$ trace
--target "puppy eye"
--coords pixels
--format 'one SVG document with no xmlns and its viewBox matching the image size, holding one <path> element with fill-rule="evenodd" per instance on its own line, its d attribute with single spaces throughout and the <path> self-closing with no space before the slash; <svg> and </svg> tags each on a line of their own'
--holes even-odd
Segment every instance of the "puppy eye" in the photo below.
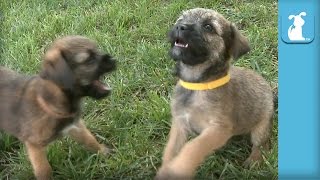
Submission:
<svg viewBox="0 0 320 180">
<path fill-rule="evenodd" d="M 91 64 L 94 63 L 95 59 L 95 53 L 91 50 L 88 51 L 89 55 L 89 56 L 86 61 L 87 64 Z"/>
<path fill-rule="evenodd" d="M 88 64 L 93 64 L 95 62 L 95 58 L 91 57 L 89 57 L 86 62 Z"/>
<path fill-rule="evenodd" d="M 212 32 L 214 29 L 212 25 L 210 24 L 206 24 L 202 27 L 204 27 L 204 29 L 210 32 Z"/>
</svg>

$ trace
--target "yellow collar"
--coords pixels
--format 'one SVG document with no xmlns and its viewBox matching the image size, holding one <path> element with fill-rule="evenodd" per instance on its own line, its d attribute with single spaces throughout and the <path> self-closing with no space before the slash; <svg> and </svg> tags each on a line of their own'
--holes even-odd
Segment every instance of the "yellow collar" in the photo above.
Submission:
<svg viewBox="0 0 320 180">
<path fill-rule="evenodd" d="M 227 75 L 221 78 L 210 82 L 204 83 L 191 83 L 183 81 L 180 78 L 179 82 L 181 86 L 187 89 L 192 90 L 208 90 L 216 88 L 222 86 L 230 81 L 230 74 L 228 73 Z"/>
</svg>

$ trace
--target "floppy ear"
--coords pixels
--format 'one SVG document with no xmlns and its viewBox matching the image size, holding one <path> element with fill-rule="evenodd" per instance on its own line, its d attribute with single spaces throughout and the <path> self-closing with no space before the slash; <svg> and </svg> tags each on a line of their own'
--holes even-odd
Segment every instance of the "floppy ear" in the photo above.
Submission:
<svg viewBox="0 0 320 180">
<path fill-rule="evenodd" d="M 229 54 L 234 58 L 232 59 L 236 60 L 243 55 L 249 52 L 250 50 L 249 44 L 247 38 L 241 34 L 239 30 L 238 30 L 234 24 L 231 24 L 231 43 L 229 49 Z"/>
<path fill-rule="evenodd" d="M 302 12 L 298 15 L 301 17 L 302 16 L 306 16 L 306 12 Z"/>
<path fill-rule="evenodd" d="M 291 15 L 288 17 L 289 19 L 290 20 L 295 17 L 295 15 Z"/>
<path fill-rule="evenodd" d="M 69 90 L 73 90 L 73 86 L 75 82 L 75 80 L 72 72 L 68 64 L 66 63 L 65 58 L 62 51 L 58 49 L 50 49 L 45 55 L 44 60 L 40 74 L 41 77 L 45 79 L 51 80 L 64 89 Z"/>
</svg>

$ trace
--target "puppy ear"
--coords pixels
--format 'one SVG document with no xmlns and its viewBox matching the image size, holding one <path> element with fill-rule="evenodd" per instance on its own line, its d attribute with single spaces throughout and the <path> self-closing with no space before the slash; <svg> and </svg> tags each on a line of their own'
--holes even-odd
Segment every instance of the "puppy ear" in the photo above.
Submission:
<svg viewBox="0 0 320 180">
<path fill-rule="evenodd" d="M 287 18 L 289 18 L 290 21 L 292 18 L 295 18 L 295 15 L 291 15 Z"/>
<path fill-rule="evenodd" d="M 65 58 L 62 51 L 58 49 L 51 49 L 45 54 L 44 61 L 42 67 L 42 69 L 40 75 L 42 78 L 50 80 L 54 82 L 64 89 L 69 90 L 73 90 L 73 86 L 75 82 L 75 80 L 72 72 L 68 64 L 66 63 Z"/>
<path fill-rule="evenodd" d="M 231 24 L 231 45 L 229 48 L 229 54 L 234 58 L 232 59 L 236 60 L 243 55 L 249 52 L 250 50 L 249 44 L 247 38 L 241 34 L 241 33 L 236 27 L 234 24 Z"/>
<path fill-rule="evenodd" d="M 306 16 L 306 12 L 302 12 L 298 15 L 301 17 L 302 16 Z"/>
</svg>

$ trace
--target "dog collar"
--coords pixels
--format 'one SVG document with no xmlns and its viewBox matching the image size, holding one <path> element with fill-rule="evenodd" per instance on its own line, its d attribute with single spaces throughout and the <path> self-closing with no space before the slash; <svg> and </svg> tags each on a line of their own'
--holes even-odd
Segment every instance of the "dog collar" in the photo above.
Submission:
<svg viewBox="0 0 320 180">
<path fill-rule="evenodd" d="M 227 75 L 219 79 L 205 83 L 194 83 L 186 82 L 180 79 L 179 82 L 181 86 L 187 89 L 192 90 L 207 90 L 214 89 L 218 87 L 222 86 L 230 81 L 230 74 L 228 73 Z"/>
</svg>

